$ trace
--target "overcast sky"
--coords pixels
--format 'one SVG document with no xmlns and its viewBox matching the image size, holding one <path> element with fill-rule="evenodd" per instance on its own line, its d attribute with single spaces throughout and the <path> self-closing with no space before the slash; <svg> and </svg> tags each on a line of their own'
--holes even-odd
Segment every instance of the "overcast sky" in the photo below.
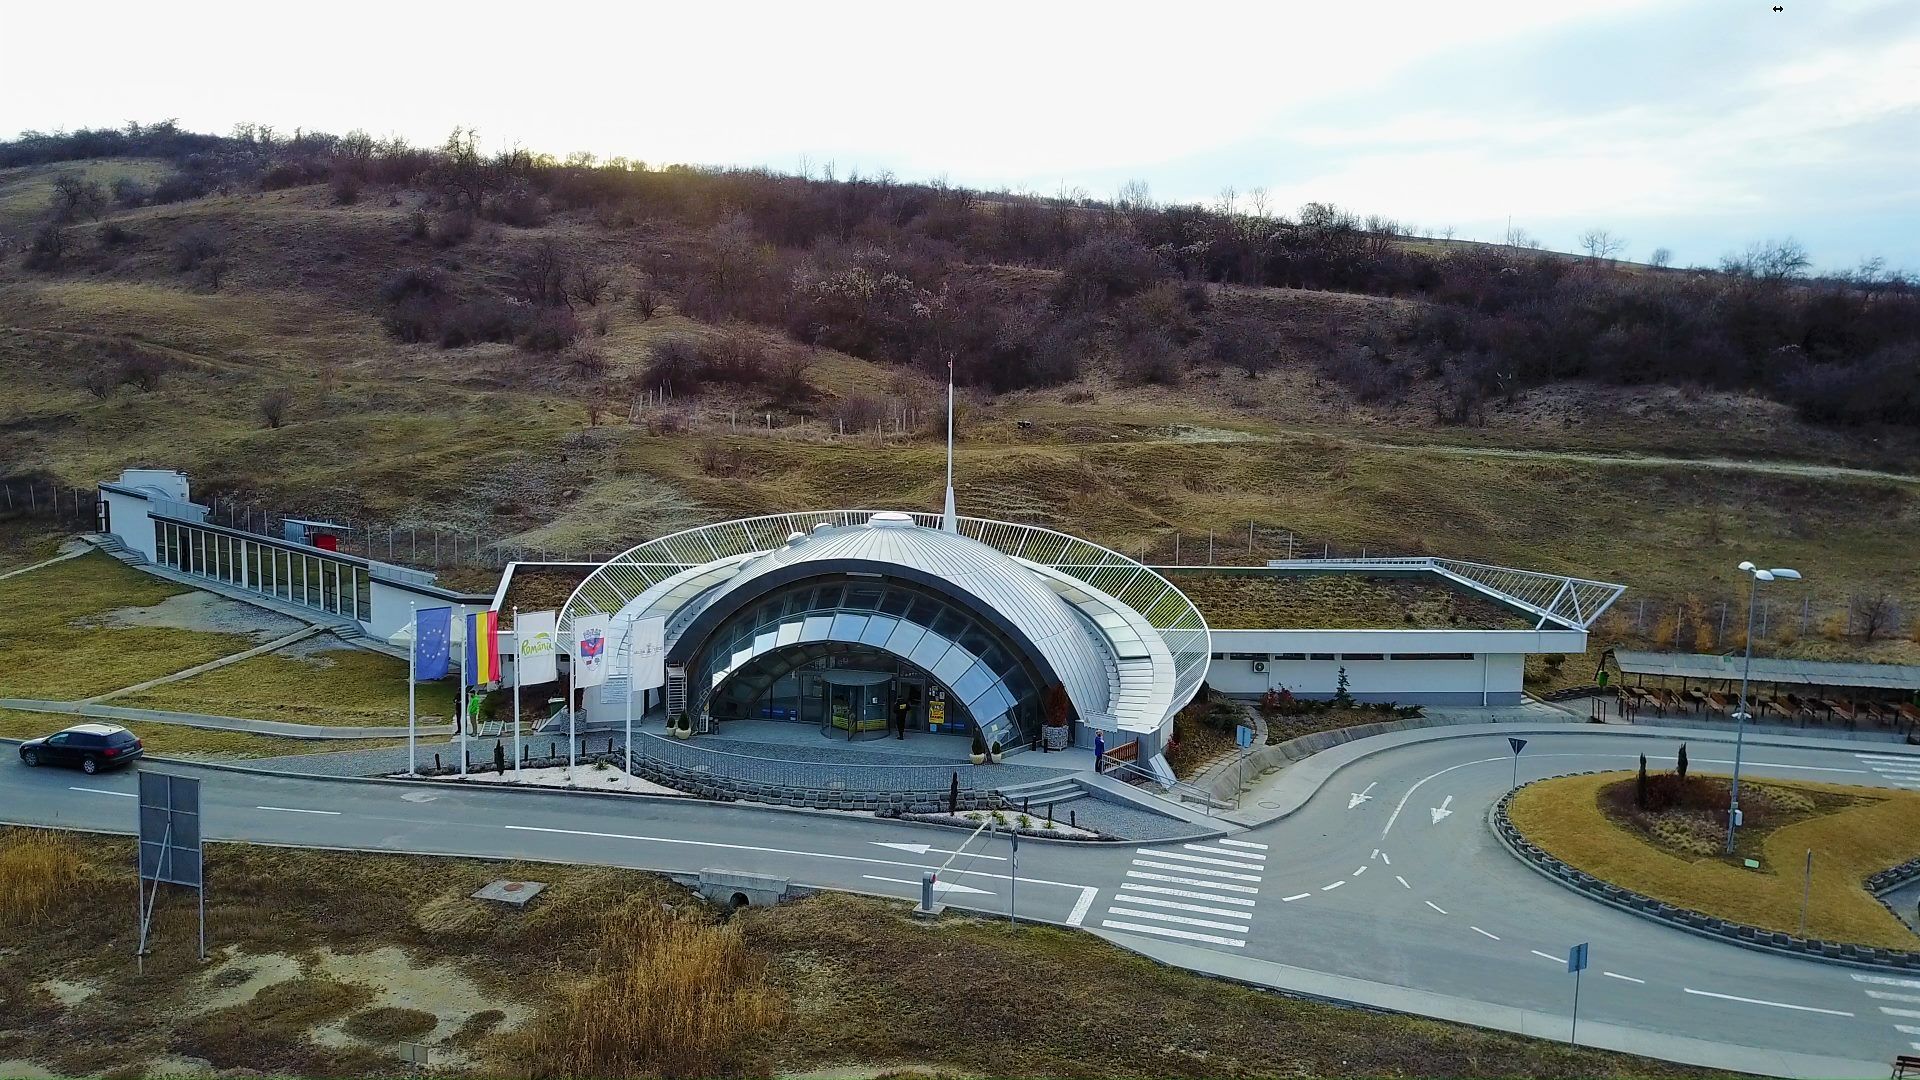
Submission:
<svg viewBox="0 0 1920 1080">
<path fill-rule="evenodd" d="M 1276 210 L 1318 199 L 1473 239 L 1499 240 L 1510 219 L 1552 247 L 1572 250 L 1582 229 L 1603 225 L 1628 238 L 1633 259 L 1665 245 L 1679 264 L 1709 264 L 1759 238 L 1796 236 L 1824 268 L 1848 267 L 1871 255 L 1920 272 L 1920 0 L 1783 0 L 1784 12 L 1752 0 L 1366 0 L 1244 4 L 881 3 L 657 4 L 225 4 L 10 4 L 0 74 L 0 133 L 175 118 L 187 129 L 227 132 L 239 120 L 439 141 L 454 124 L 478 127 L 484 143 L 672 162 L 811 167 L 1048 192 L 1078 187 L 1102 197 L 1138 177 L 1162 200 L 1214 200 L 1223 188 L 1263 189 Z"/>
</svg>

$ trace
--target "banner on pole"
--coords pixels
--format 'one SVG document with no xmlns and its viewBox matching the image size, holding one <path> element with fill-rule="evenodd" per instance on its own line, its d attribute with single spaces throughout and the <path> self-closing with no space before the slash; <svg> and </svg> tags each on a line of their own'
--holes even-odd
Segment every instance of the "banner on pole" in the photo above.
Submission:
<svg viewBox="0 0 1920 1080">
<path fill-rule="evenodd" d="M 452 610 L 449 606 L 416 610 L 415 614 L 414 665 L 416 680 L 433 681 L 446 677 L 449 669 L 449 645 L 451 634 Z"/>
<path fill-rule="evenodd" d="M 666 621 L 664 617 L 652 617 L 635 621 L 630 627 L 628 639 L 630 652 L 630 692 L 657 689 L 665 686 L 665 657 L 664 634 Z"/>
<path fill-rule="evenodd" d="M 556 611 L 547 611 L 518 614 L 514 628 L 517 659 L 517 681 L 522 685 L 536 685 L 557 680 L 557 648 Z"/>
<path fill-rule="evenodd" d="M 465 630 L 465 655 L 462 667 L 467 685 L 484 685 L 500 680 L 500 664 L 498 644 L 498 611 L 488 610 L 467 614 Z"/>
<path fill-rule="evenodd" d="M 607 635 L 610 619 L 605 614 L 577 618 L 573 625 L 575 640 L 575 663 L 574 682 L 577 687 L 589 687 L 604 684 L 607 673 Z"/>
</svg>

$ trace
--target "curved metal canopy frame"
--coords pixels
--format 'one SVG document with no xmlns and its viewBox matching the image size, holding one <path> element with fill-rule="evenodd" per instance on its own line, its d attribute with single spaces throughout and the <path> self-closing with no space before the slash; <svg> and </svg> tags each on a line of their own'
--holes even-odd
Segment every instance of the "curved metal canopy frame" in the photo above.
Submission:
<svg viewBox="0 0 1920 1080">
<path fill-rule="evenodd" d="M 1191 700 L 1205 678 L 1211 654 L 1210 630 L 1197 607 L 1167 579 L 1139 562 L 1097 544 L 1044 527 L 972 517 L 958 517 L 957 531 L 1010 557 L 1042 566 L 1083 582 L 1133 608 L 1159 635 L 1173 659 L 1175 682 L 1168 716 Z M 616 614 L 649 588 L 670 577 L 713 562 L 779 548 L 795 532 L 806 533 L 823 524 L 833 527 L 865 525 L 877 510 L 833 510 L 770 515 L 715 523 L 682 531 L 636 545 L 599 566 L 574 590 L 561 610 L 558 631 L 570 643 L 574 618 L 597 614 Z M 941 514 L 911 512 L 914 525 L 937 530 L 942 526 Z"/>
</svg>

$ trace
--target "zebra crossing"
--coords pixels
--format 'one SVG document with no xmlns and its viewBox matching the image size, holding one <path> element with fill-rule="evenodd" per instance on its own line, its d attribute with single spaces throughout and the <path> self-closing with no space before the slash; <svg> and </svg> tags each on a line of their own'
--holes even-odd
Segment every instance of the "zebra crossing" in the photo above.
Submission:
<svg viewBox="0 0 1920 1080">
<path fill-rule="evenodd" d="M 1897 787 L 1912 790 L 1920 790 L 1920 755 L 1895 755 L 1858 753 L 1854 755 L 1883 779 Z"/>
<path fill-rule="evenodd" d="M 1865 993 L 1892 1028 L 1915 1051 L 1920 1051 L 1920 979 L 1852 973 L 1852 978 L 1857 982 L 1866 984 Z"/>
<path fill-rule="evenodd" d="M 1101 925 L 1110 929 L 1243 949 L 1258 898 L 1269 845 L 1233 839 L 1221 839 L 1199 843 L 1186 843 L 1177 848 L 1137 847 L 1129 869 L 1111 901 Z"/>
</svg>

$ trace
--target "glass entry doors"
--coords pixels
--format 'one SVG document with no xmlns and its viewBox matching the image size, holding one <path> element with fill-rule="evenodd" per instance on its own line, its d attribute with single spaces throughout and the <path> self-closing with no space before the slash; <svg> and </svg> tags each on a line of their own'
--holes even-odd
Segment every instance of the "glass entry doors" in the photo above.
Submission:
<svg viewBox="0 0 1920 1080">
<path fill-rule="evenodd" d="M 819 672 L 821 688 L 824 699 L 823 733 L 850 739 L 885 736 L 890 723 L 893 673 L 840 668 L 829 668 Z"/>
</svg>

